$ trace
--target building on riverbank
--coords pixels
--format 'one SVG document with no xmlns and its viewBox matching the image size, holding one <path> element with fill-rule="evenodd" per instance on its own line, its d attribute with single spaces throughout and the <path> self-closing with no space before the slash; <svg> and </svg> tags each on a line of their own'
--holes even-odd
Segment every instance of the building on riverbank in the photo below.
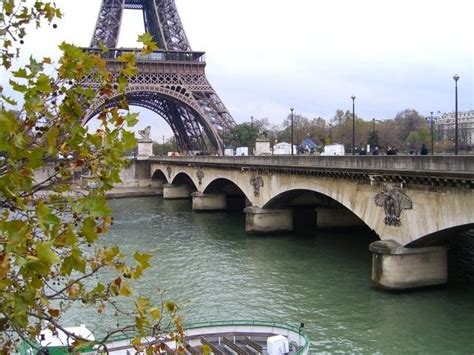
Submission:
<svg viewBox="0 0 474 355">
<path fill-rule="evenodd" d="M 474 109 L 469 111 L 458 112 L 458 136 L 459 142 L 461 146 L 470 147 L 474 147 Z M 435 123 L 438 134 L 438 140 L 450 140 L 454 139 L 455 133 L 455 112 L 448 112 L 450 113 L 445 113 Z"/>
</svg>

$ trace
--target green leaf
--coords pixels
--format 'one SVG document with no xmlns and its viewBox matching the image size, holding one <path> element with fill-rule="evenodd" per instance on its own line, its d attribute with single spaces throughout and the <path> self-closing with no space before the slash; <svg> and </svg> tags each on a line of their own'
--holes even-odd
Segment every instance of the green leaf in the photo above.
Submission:
<svg viewBox="0 0 474 355">
<path fill-rule="evenodd" d="M 98 237 L 96 230 L 96 224 L 93 218 L 89 217 L 85 219 L 81 230 L 82 233 L 85 237 L 88 243 L 92 243 L 96 241 Z"/>
<path fill-rule="evenodd" d="M 59 260 L 59 259 L 57 255 L 52 249 L 53 245 L 54 245 L 54 241 L 50 241 L 46 242 L 38 243 L 36 246 L 37 255 L 40 260 L 50 265 L 56 264 Z"/>
<path fill-rule="evenodd" d="M 45 202 L 41 201 L 38 205 L 36 209 L 37 215 L 38 215 L 40 224 L 46 229 L 51 226 L 58 226 L 61 222 L 60 218 L 53 214 L 49 207 L 47 206 Z"/>
<path fill-rule="evenodd" d="M 12 75 L 17 78 L 22 78 L 27 79 L 31 78 L 31 77 L 30 73 L 29 75 L 25 68 L 20 68 L 19 70 L 15 71 L 12 72 Z"/>
<path fill-rule="evenodd" d="M 138 36 L 138 41 L 142 43 L 143 45 L 142 53 L 144 54 L 148 54 L 153 52 L 154 51 L 158 50 L 158 47 L 151 34 L 149 33 L 145 33 L 143 34 Z"/>
<path fill-rule="evenodd" d="M 139 114 L 137 113 L 128 113 L 123 117 L 126 122 L 128 127 L 132 127 L 136 125 L 138 122 L 138 118 Z"/>
<path fill-rule="evenodd" d="M 46 134 L 46 138 L 48 145 L 48 150 L 49 154 L 54 155 L 54 154 L 57 150 L 57 142 L 59 134 L 59 128 L 55 126 L 53 126 L 48 130 Z"/>
<path fill-rule="evenodd" d="M 28 88 L 26 85 L 23 85 L 16 82 L 12 80 L 9 80 L 9 84 L 10 84 L 12 89 L 15 91 L 20 92 L 18 93 L 23 93 L 27 92 Z"/>
<path fill-rule="evenodd" d="M 122 142 L 124 146 L 124 149 L 131 149 L 135 147 L 137 143 L 136 144 L 136 139 L 134 133 L 132 132 L 127 131 L 123 131 L 122 134 Z"/>
<path fill-rule="evenodd" d="M 96 286 L 92 291 L 93 294 L 100 294 L 104 292 L 106 288 L 105 287 L 102 283 L 98 282 Z"/>
<path fill-rule="evenodd" d="M 61 266 L 61 270 L 65 273 L 63 274 L 70 275 L 73 270 L 78 271 L 85 274 L 87 263 L 80 250 L 76 249 L 71 253 L 72 254 L 65 258 Z"/>
<path fill-rule="evenodd" d="M 44 74 L 40 74 L 38 78 L 36 84 L 36 86 L 37 90 L 43 93 L 47 93 L 51 92 L 51 87 L 50 80 L 49 76 L 48 76 Z"/>
<path fill-rule="evenodd" d="M 0 100 L 4 100 L 7 104 L 14 106 L 18 105 L 17 104 L 17 101 L 15 99 L 2 95 L 0 95 Z"/>
<path fill-rule="evenodd" d="M 27 260 L 23 266 L 22 272 L 26 275 L 30 275 L 30 277 L 34 275 L 39 275 L 44 276 L 49 275 L 51 268 L 50 269 L 50 264 L 42 261 L 37 257 L 31 256 L 27 256 Z"/>
</svg>

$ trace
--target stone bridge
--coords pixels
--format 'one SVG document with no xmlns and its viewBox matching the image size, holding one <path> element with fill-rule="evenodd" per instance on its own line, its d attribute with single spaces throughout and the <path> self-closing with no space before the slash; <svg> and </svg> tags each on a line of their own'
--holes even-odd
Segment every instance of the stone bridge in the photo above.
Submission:
<svg viewBox="0 0 474 355">
<path fill-rule="evenodd" d="M 344 156 L 326 157 L 304 156 L 228 157 L 197 156 L 176 158 L 156 157 L 149 158 L 150 177 L 154 186 L 163 185 L 163 198 L 192 198 L 194 211 L 220 210 L 237 206 L 243 207 L 246 214 L 246 230 L 250 233 L 272 233 L 294 230 L 293 210 L 298 209 L 306 212 L 305 223 L 320 228 L 350 227 L 365 224 L 378 235 L 380 241 L 370 244 L 370 250 L 374 253 L 372 280 L 375 285 L 387 288 L 400 289 L 445 283 L 447 279 L 446 240 L 462 231 L 474 228 L 474 156 Z"/>
</svg>

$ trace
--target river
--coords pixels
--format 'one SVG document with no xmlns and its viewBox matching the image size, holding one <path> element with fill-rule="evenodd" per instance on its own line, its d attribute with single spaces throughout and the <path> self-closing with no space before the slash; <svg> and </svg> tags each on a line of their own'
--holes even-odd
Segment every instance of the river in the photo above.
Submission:
<svg viewBox="0 0 474 355">
<path fill-rule="evenodd" d="M 474 286 L 458 275 L 445 287 L 399 293 L 389 293 L 370 288 L 371 258 L 368 246 L 375 238 L 369 231 L 277 235 L 271 236 L 248 236 L 244 230 L 244 215 L 240 213 L 196 213 L 191 211 L 191 202 L 186 200 L 165 201 L 158 197 L 110 200 L 115 220 L 112 231 L 105 237 L 106 242 L 117 244 L 125 252 L 146 251 L 154 255 L 153 266 L 136 287 L 139 292 L 149 295 L 157 295 L 158 288 L 166 291 L 166 297 L 180 303 L 185 322 L 198 322 L 216 320 L 265 320 L 298 325 L 303 322 L 312 342 L 311 350 L 315 353 L 472 353 L 474 348 Z M 103 325 L 90 312 L 86 323 L 99 329 Z"/>
</svg>

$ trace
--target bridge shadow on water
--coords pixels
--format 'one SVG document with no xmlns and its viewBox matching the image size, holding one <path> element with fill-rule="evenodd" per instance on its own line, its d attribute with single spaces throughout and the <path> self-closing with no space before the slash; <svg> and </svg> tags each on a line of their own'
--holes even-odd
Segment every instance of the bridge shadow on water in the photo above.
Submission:
<svg viewBox="0 0 474 355">
<path fill-rule="evenodd" d="M 448 279 L 450 284 L 457 285 L 469 284 L 474 286 L 474 230 L 472 230 L 467 232 L 459 234 L 458 236 L 451 239 L 448 243 Z"/>
<path fill-rule="evenodd" d="M 287 233 L 274 233 L 262 235 L 248 235 L 245 231 L 245 215 L 242 211 L 242 202 L 238 198 L 232 202 L 232 211 L 204 212 L 197 213 L 192 211 L 192 202 L 188 200 L 160 200 L 152 204 L 156 210 L 155 215 L 173 216 L 173 223 L 182 223 L 176 221 L 187 220 L 192 228 L 207 231 L 208 238 L 214 239 L 223 245 L 242 242 L 249 243 L 256 243 L 255 246 L 264 248 L 266 243 L 273 241 L 287 245 L 296 243 L 302 247 L 317 251 L 322 257 L 326 257 L 324 250 L 331 250 L 331 254 L 337 255 L 338 259 L 362 257 L 361 265 L 370 274 L 371 254 L 368 249 L 370 243 L 379 240 L 378 236 L 366 226 L 321 230 L 317 228 L 313 207 L 301 207 L 293 208 L 294 231 Z M 474 231 L 470 233 L 460 233 L 444 241 L 448 247 L 448 287 L 460 287 L 474 284 Z M 133 212 L 139 213 L 138 205 L 143 205 L 144 201 L 153 201 L 150 199 L 144 198 L 136 200 L 130 199 L 127 203 L 131 208 L 134 202 L 138 203 Z M 138 222 L 142 216 L 137 215 L 131 219 Z M 132 211 L 128 210 L 128 215 Z"/>
</svg>

